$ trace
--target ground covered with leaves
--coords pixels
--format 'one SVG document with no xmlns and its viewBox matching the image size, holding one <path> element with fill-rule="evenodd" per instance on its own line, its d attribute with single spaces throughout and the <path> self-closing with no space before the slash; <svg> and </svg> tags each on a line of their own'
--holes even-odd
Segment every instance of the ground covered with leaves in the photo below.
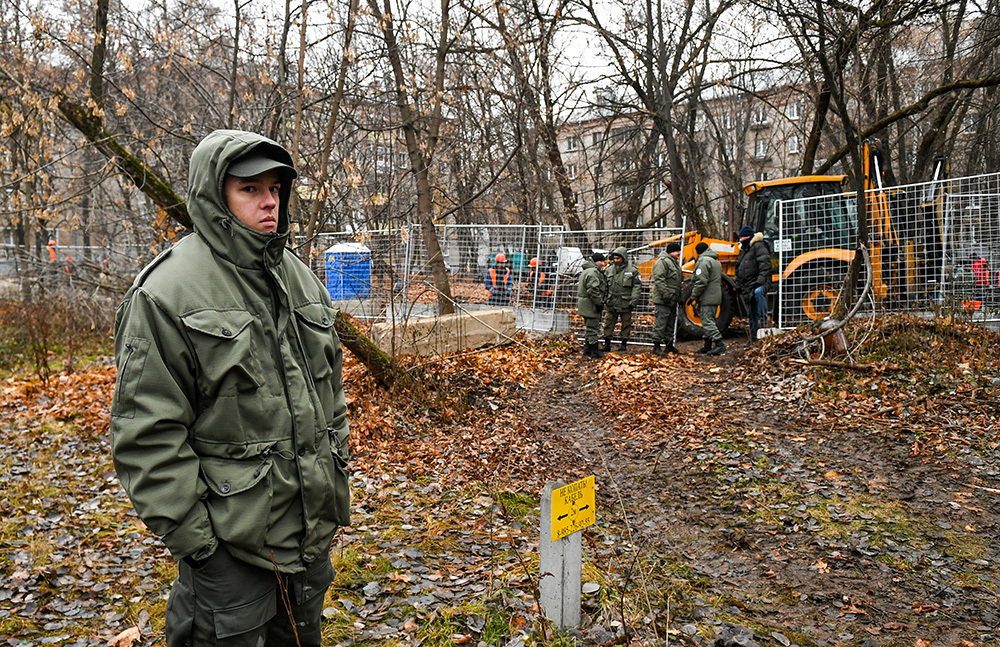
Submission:
<svg viewBox="0 0 1000 647">
<path fill-rule="evenodd" d="M 661 358 L 635 350 L 588 361 L 569 341 L 525 339 L 507 347 L 408 363 L 422 387 L 410 393 L 384 393 L 349 359 L 345 371 L 353 433 L 353 525 L 340 533 L 332 555 L 339 574 L 327 598 L 324 632 L 327 645 L 531 645 L 900 645 L 926 647 L 1000 644 L 1000 565 L 999 336 L 980 329 L 893 318 L 852 330 L 853 356 L 821 365 L 808 361 L 789 338 L 744 350 L 736 339 L 721 359 L 690 354 L 700 343 L 683 344 L 684 355 Z M 104 358 L 70 374 L 55 373 L 44 382 L 13 372 L 0 386 L 0 573 L 0 634 L 7 645 L 162 645 L 163 612 L 174 564 L 132 513 L 111 466 L 106 420 L 115 371 Z M 584 532 L 584 619 L 579 631 L 557 633 L 538 614 L 538 499 L 545 482 L 597 475 L 599 524 Z"/>
</svg>

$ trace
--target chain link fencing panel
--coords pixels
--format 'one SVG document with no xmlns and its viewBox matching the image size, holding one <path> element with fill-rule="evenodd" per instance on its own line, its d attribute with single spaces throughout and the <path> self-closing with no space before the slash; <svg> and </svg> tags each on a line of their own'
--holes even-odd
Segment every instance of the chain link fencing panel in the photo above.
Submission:
<svg viewBox="0 0 1000 647">
<path fill-rule="evenodd" d="M 650 245 L 671 236 L 683 234 L 683 228 L 573 232 L 559 226 L 537 225 L 436 225 L 436 232 L 456 312 L 468 312 L 499 307 L 515 309 L 518 330 L 544 332 L 582 332 L 583 321 L 577 315 L 577 289 L 584 258 L 599 250 L 608 255 L 618 246 L 625 246 L 643 278 L 643 297 L 633 316 L 633 341 L 641 343 L 651 340 L 653 309 L 649 299 L 653 263 L 662 248 Z M 342 232 L 317 235 L 309 265 L 327 287 L 337 306 L 357 318 L 374 322 L 436 315 L 439 296 L 431 274 L 430 260 L 419 226 L 411 224 L 401 228 L 374 232 Z"/>
<path fill-rule="evenodd" d="M 985 322 L 1000 322 L 1000 173 L 876 189 L 866 193 L 866 200 L 872 288 L 862 309 L 878 313 L 954 314 Z M 775 202 L 776 229 L 765 232 L 776 256 L 780 280 L 778 284 L 778 326 L 788 329 L 826 316 L 833 312 L 856 249 L 858 206 L 856 193 L 846 193 Z M 868 278 L 862 271 L 856 290 L 859 295 Z"/>
<path fill-rule="evenodd" d="M 139 272 L 161 251 L 170 246 L 168 242 L 158 246 L 142 245 L 41 245 L 38 252 L 34 247 L 22 247 L 8 244 L 0 245 L 0 279 L 8 291 L 21 288 L 26 283 L 53 291 L 92 290 L 112 296 L 121 297 Z"/>
</svg>

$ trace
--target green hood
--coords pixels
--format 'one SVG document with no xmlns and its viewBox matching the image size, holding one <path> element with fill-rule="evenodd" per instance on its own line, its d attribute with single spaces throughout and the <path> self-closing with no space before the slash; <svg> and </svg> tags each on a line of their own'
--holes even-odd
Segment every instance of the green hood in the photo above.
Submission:
<svg viewBox="0 0 1000 647">
<path fill-rule="evenodd" d="M 609 256 L 608 259 L 611 264 L 615 264 L 613 260 L 611 260 L 611 256 L 616 254 L 621 256 L 624 260 L 624 265 L 628 265 L 630 261 L 628 255 L 626 246 L 619 246 L 614 249 Z"/>
<path fill-rule="evenodd" d="M 275 233 L 264 233 L 256 231 L 239 222 L 228 208 L 223 191 L 223 183 L 229 164 L 256 148 L 268 149 L 268 155 L 293 166 L 290 154 L 277 143 L 263 136 L 243 131 L 216 130 L 203 139 L 192 154 L 189 172 L 187 205 L 195 233 L 202 237 L 217 255 L 238 266 L 250 268 L 275 265 L 281 260 L 289 234 L 289 218 L 288 209 L 292 181 L 282 181 L 277 229 Z"/>
</svg>

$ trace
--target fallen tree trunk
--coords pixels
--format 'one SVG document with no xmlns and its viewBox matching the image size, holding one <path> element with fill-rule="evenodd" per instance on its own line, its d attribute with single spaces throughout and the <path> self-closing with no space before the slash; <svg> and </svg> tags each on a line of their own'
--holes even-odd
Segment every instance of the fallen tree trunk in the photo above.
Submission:
<svg viewBox="0 0 1000 647">
<path fill-rule="evenodd" d="M 146 195 L 161 209 L 184 227 L 190 229 L 192 224 L 185 202 L 177 193 L 152 170 L 123 146 L 104 128 L 103 120 L 88 107 L 63 96 L 58 103 L 59 109 L 64 118 L 78 130 Z M 406 388 L 412 386 L 412 379 L 395 365 L 392 360 L 352 323 L 341 311 L 335 319 L 335 327 L 343 345 L 363 364 L 380 385 L 388 390 L 397 387 Z"/>
<path fill-rule="evenodd" d="M 89 108 L 63 96 L 57 104 L 63 117 L 79 131 L 165 213 L 189 230 L 193 226 L 184 200 L 155 173 L 117 141 L 104 127 L 102 119 Z"/>
<path fill-rule="evenodd" d="M 397 388 L 409 389 L 413 386 L 412 380 L 408 374 L 393 363 L 391 358 L 377 346 L 351 322 L 348 316 L 342 312 L 338 312 L 335 321 L 335 327 L 342 343 L 367 369 L 374 379 L 386 390 Z"/>
</svg>

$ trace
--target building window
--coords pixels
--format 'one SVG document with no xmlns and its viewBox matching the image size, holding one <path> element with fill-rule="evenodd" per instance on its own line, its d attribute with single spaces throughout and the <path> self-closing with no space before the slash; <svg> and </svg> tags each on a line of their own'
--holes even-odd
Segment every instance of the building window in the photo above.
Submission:
<svg viewBox="0 0 1000 647">
<path fill-rule="evenodd" d="M 789 136 L 788 143 L 788 153 L 792 154 L 796 154 L 799 152 L 800 142 L 798 134 L 794 134 Z"/>
<path fill-rule="evenodd" d="M 723 117 L 723 124 L 725 129 L 730 130 L 736 128 L 736 120 L 734 114 L 730 113 L 725 113 Z"/>
<path fill-rule="evenodd" d="M 582 143 L 579 137 L 575 136 L 567 138 L 567 151 L 574 151 L 582 148 Z"/>
<path fill-rule="evenodd" d="M 595 188 L 594 192 L 595 194 L 595 201 L 600 202 L 604 200 L 604 188 L 599 186 Z"/>
<path fill-rule="evenodd" d="M 569 180 L 575 180 L 577 176 L 577 168 L 575 164 L 566 164 L 565 167 L 567 176 Z"/>
<path fill-rule="evenodd" d="M 764 139 L 757 139 L 755 142 L 755 158 L 763 158 L 767 157 L 768 153 L 768 140 Z"/>
<path fill-rule="evenodd" d="M 759 106 L 754 109 L 752 115 L 752 120 L 754 124 L 766 124 L 768 119 L 768 111 L 766 106 Z"/>
<path fill-rule="evenodd" d="M 765 171 L 760 172 L 759 180 L 762 181 L 766 181 L 770 179 L 769 176 L 769 172 Z"/>
<path fill-rule="evenodd" d="M 797 101 L 793 101 L 787 104 L 787 115 L 790 120 L 796 120 L 801 119 L 803 110 L 803 105 L 801 100 Z"/>
<path fill-rule="evenodd" d="M 596 132 L 592 134 L 592 146 L 598 146 L 603 140 L 603 132 Z"/>
</svg>

